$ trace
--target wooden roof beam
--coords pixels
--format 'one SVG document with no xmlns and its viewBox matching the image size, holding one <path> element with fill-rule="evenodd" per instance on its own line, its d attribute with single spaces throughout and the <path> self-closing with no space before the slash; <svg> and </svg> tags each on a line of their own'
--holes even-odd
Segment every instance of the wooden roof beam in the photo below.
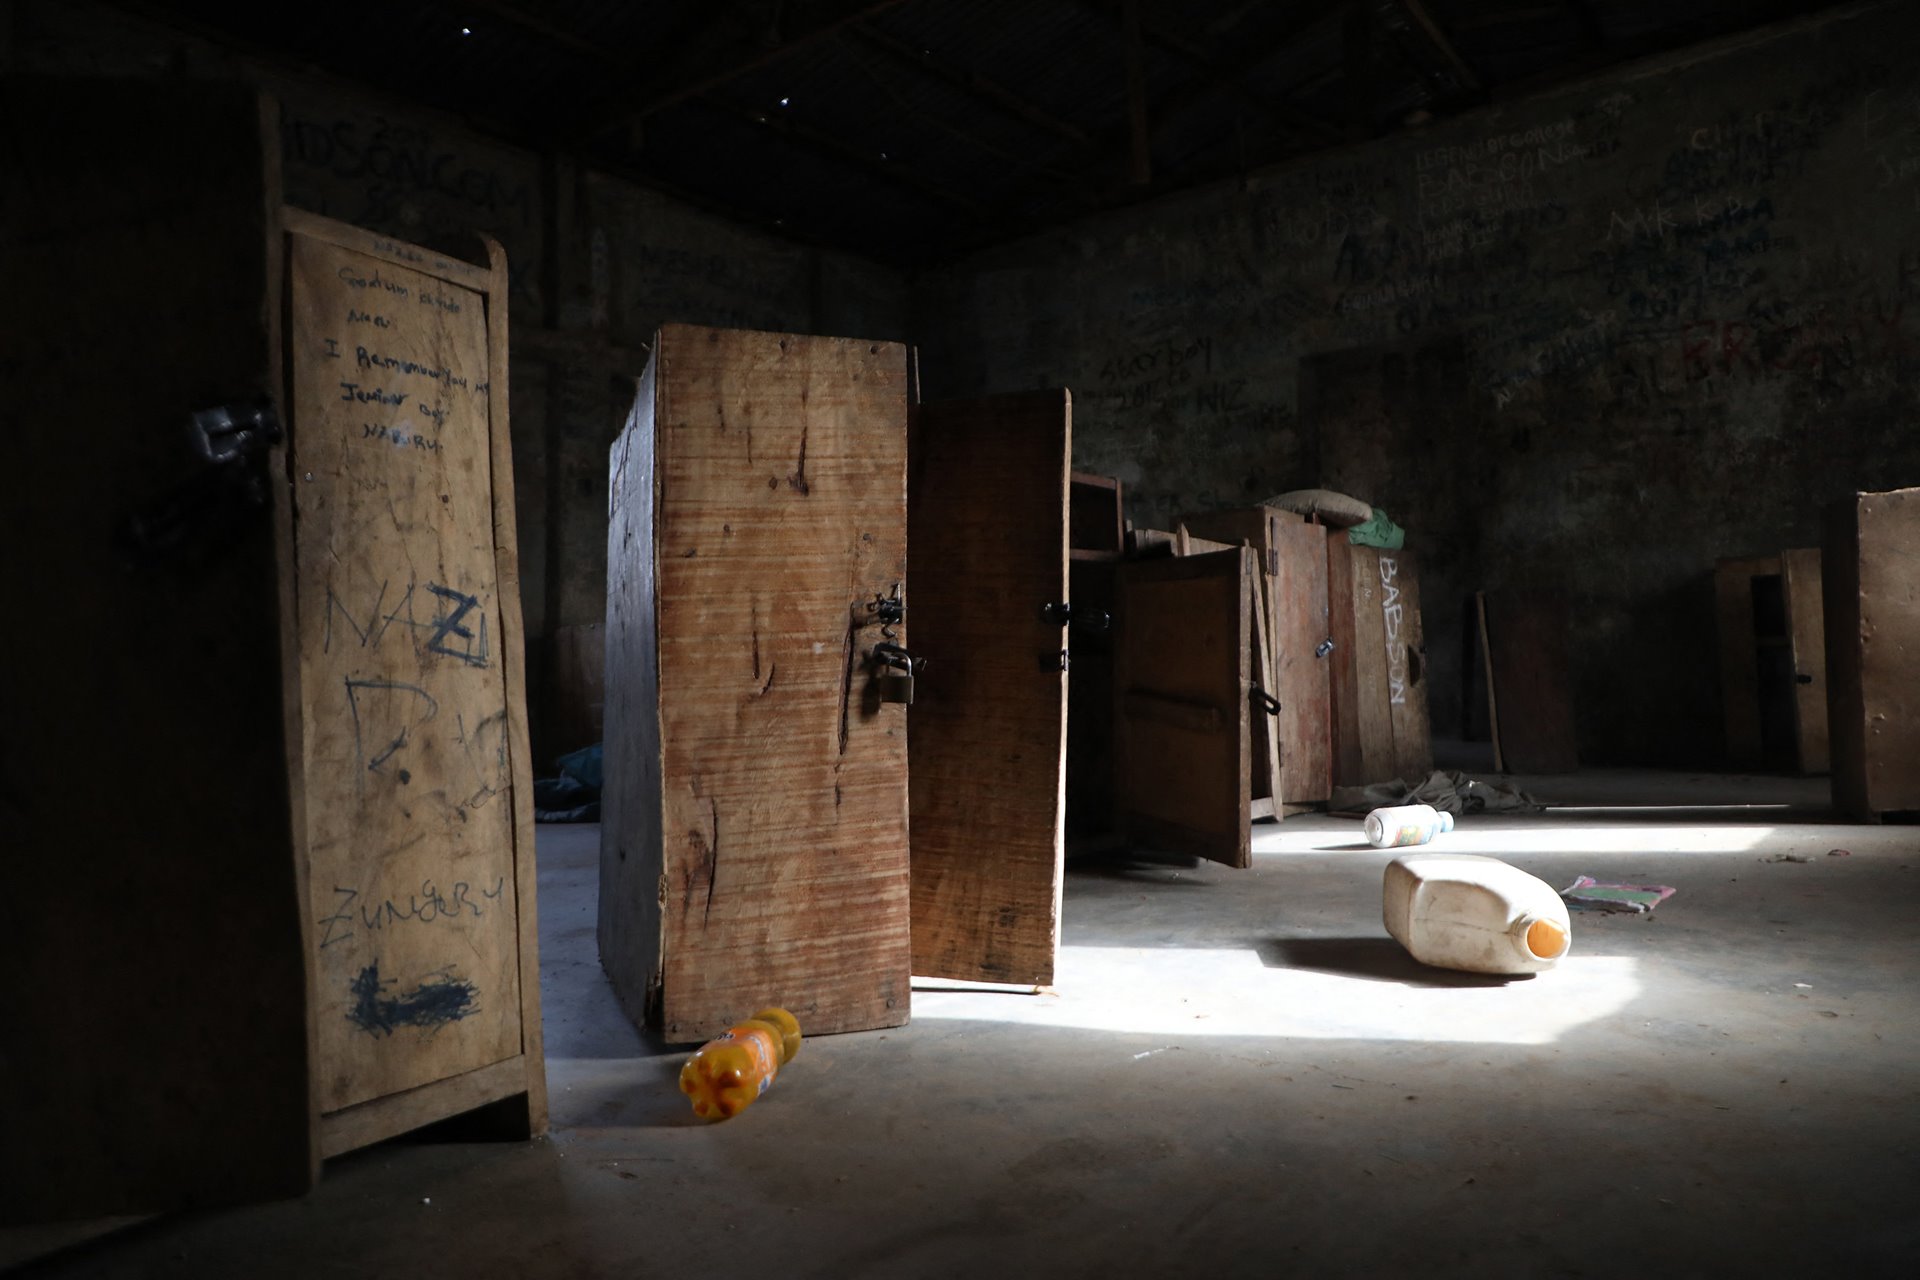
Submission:
<svg viewBox="0 0 1920 1280">
<path fill-rule="evenodd" d="M 736 26 L 737 13 L 724 8 L 724 17 L 683 39 L 668 39 L 673 48 L 629 69 L 629 77 L 638 82 L 595 107 L 577 124 L 569 141 L 584 141 L 717 89 L 739 77 L 775 63 L 842 31 L 849 24 L 879 15 L 907 0 L 823 0 L 802 10 L 805 22 L 774 43 L 756 43 Z M 703 45 L 720 47 L 710 58 L 685 56 L 685 50 Z"/>
<path fill-rule="evenodd" d="M 771 130 L 787 140 L 832 157 L 896 185 L 911 189 L 948 207 L 977 216 L 987 213 L 986 207 L 975 199 L 943 184 L 924 178 L 897 164 L 881 159 L 872 150 L 849 143 L 826 131 L 779 113 L 770 112 L 728 99 L 716 93 L 706 93 L 698 96 L 701 103 Z"/>
<path fill-rule="evenodd" d="M 915 70 L 939 80 L 1007 114 L 1082 146 L 1091 144 L 1093 138 L 1085 129 L 1056 115 L 989 77 L 947 63 L 865 22 L 855 21 L 846 27 L 849 36 Z"/>
</svg>

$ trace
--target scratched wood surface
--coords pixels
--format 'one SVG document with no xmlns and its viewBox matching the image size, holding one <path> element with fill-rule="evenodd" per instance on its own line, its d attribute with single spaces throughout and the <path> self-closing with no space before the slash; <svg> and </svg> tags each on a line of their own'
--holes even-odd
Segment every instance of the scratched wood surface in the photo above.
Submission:
<svg viewBox="0 0 1920 1280">
<path fill-rule="evenodd" d="M 1250 866 L 1250 661 L 1256 566 L 1252 550 L 1237 547 L 1223 552 L 1125 563 L 1121 568 L 1116 668 L 1118 752 L 1117 786 L 1130 839 L 1139 844 L 1199 856 L 1238 867 Z"/>
<path fill-rule="evenodd" d="M 1727 558 L 1717 562 L 1714 575 L 1716 615 L 1724 725 L 1729 761 L 1737 767 L 1758 768 L 1763 760 L 1752 584 L 1753 577 L 1782 573 L 1779 556 L 1753 558 Z"/>
<path fill-rule="evenodd" d="M 622 553 L 652 555 L 656 576 L 661 784 L 659 1023 L 669 1041 L 700 1041 L 768 1002 L 789 1007 L 810 1034 L 904 1024 L 910 1000 L 906 707 L 879 702 L 878 670 L 868 657 L 882 634 L 867 604 L 906 585 L 906 350 L 897 344 L 672 326 L 659 331 L 654 361 L 655 541 Z"/>
<path fill-rule="evenodd" d="M 1828 721 L 1828 690 L 1825 654 L 1821 551 L 1816 548 L 1784 550 L 1781 560 L 1795 687 L 1795 721 L 1798 769 L 1805 774 L 1827 773 L 1830 766 L 1830 739 Z"/>
<path fill-rule="evenodd" d="M 912 972 L 924 976 L 1037 985 L 1053 982 L 1062 887 L 1067 683 L 1057 657 L 1074 633 L 1044 616 L 1045 605 L 1067 601 L 1068 475 L 1072 407 L 1065 390 L 918 405 L 909 450 L 909 611 L 916 655 L 928 660 L 908 716 L 911 741 Z"/>
<path fill-rule="evenodd" d="M 298 234 L 291 236 L 288 307 L 305 773 L 320 1108 L 327 1113 L 498 1062 L 521 1051 L 521 991 L 509 714 L 496 553 L 487 320 L 483 294 L 422 271 Z"/>
<path fill-rule="evenodd" d="M 259 508 L 226 525 L 210 503 L 203 536 L 143 552 L 115 539 L 117 525 L 203 473 L 185 443 L 189 412 L 271 387 L 275 117 L 264 130 L 256 94 L 237 85 L 117 81 L 79 78 L 0 80 L 0 119 L 9 122 L 6 173 L 17 199 L 0 199 L 0 383 L 8 424 L 0 436 L 0 587 L 11 611 L 0 633 L 0 852 L 13 909 L 0 941 L 0 1094 L 0 1220 L 12 1223 L 284 1197 L 305 1191 L 316 1171 L 306 1085 L 308 1012 L 283 706 L 275 519 Z"/>
<path fill-rule="evenodd" d="M 1331 783 L 1330 740 L 1330 675 L 1333 655 L 1318 652 L 1330 634 L 1326 529 L 1290 512 L 1271 511 L 1269 522 L 1276 571 L 1273 578 L 1274 646 L 1278 664 L 1277 693 L 1284 707 L 1281 718 L 1282 799 L 1289 803 L 1317 803 L 1329 799 Z"/>
<path fill-rule="evenodd" d="M 1382 630 L 1382 659 L 1385 672 L 1392 742 L 1392 771 L 1395 777 L 1419 779 L 1432 770 L 1432 760 L 1424 627 L 1420 605 L 1419 576 L 1413 555 L 1404 550 L 1378 552 Z"/>
<path fill-rule="evenodd" d="M 1826 654 L 1829 670 L 1833 791 L 1836 804 L 1856 818 L 1875 819 L 1889 812 L 1920 810 L 1920 680 L 1915 679 L 1916 655 L 1920 650 L 1920 491 L 1913 488 L 1880 493 L 1863 493 L 1836 506 L 1830 520 L 1823 554 L 1824 604 L 1827 613 Z"/>
</svg>

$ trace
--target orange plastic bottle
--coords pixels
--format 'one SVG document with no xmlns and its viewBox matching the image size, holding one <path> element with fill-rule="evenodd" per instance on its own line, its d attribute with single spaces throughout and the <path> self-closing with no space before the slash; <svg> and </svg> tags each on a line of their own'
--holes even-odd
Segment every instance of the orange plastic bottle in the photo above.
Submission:
<svg viewBox="0 0 1920 1280">
<path fill-rule="evenodd" d="M 710 1121 L 729 1119 L 756 1101 L 772 1084 L 781 1067 L 796 1055 L 802 1039 L 798 1020 L 784 1008 L 765 1008 L 701 1047 L 682 1067 L 679 1087 L 691 1100 L 696 1114 Z"/>
</svg>

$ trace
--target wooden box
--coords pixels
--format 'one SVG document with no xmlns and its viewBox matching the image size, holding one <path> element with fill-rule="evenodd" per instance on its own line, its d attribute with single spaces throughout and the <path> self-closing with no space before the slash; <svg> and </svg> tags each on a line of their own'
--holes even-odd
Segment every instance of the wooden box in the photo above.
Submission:
<svg viewBox="0 0 1920 1280">
<path fill-rule="evenodd" d="M 883 700 L 878 644 L 908 645 L 909 625 L 886 623 L 881 607 L 906 600 L 907 351 L 902 345 L 670 325 L 660 330 L 629 421 L 611 452 L 605 747 L 599 936 L 602 961 L 629 1016 L 659 1027 L 670 1042 L 699 1042 L 769 1003 L 791 1008 L 808 1034 L 901 1025 L 910 1012 L 907 706 Z"/>
<path fill-rule="evenodd" d="M 1812 774 L 1829 770 L 1828 691 L 1825 654 L 1822 554 L 1816 548 L 1790 550 L 1766 557 L 1721 559 L 1715 569 L 1716 615 L 1727 751 L 1730 763 L 1742 769 L 1781 768 Z"/>
<path fill-rule="evenodd" d="M 1328 588 L 1332 640 L 1331 706 L 1332 780 L 1334 786 L 1361 786 L 1400 778 L 1419 779 L 1432 770 L 1424 643 L 1417 568 L 1411 553 L 1353 545 L 1343 531 L 1333 530 L 1328 537 Z"/>
<path fill-rule="evenodd" d="M 35 198 L 15 203 L 0 243 L 9 428 L 4 434 L 7 597 L 59 625 L 4 627 L 0 815 L 13 892 L 36 905 L 5 938 L 0 1083 L 14 1100 L 0 1199 L 9 1218 L 148 1210 L 294 1194 L 312 1185 L 321 1158 L 489 1103 L 511 1133 L 545 1127 L 523 655 L 507 418 L 506 263 L 496 244 L 483 267 L 278 206 L 277 113 L 237 86 L 137 86 L 91 81 L 6 84 L 0 114 L 53 122 L 17 137 L 15 160 Z"/>
<path fill-rule="evenodd" d="M 1823 562 L 1833 794 L 1836 806 L 1861 820 L 1920 810 L 1920 488 L 1860 494 L 1836 506 L 1829 516 Z"/>
</svg>

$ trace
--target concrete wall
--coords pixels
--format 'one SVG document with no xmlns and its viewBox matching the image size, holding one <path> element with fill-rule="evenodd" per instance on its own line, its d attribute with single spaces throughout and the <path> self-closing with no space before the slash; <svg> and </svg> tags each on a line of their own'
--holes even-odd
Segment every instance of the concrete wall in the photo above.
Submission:
<svg viewBox="0 0 1920 1280">
<path fill-rule="evenodd" d="M 1476 586 L 1560 585 L 1572 593 L 1576 695 L 1587 759 L 1702 764 L 1722 751 L 1708 571 L 1715 557 L 1817 543 L 1820 505 L 1848 489 L 1920 483 L 1915 381 L 1920 334 L 1920 144 L 1920 5 L 1885 4 L 1652 62 L 1588 83 L 1095 220 L 978 256 L 918 282 L 916 321 L 930 396 L 1067 384 L 1075 394 L 1076 466 L 1123 477 L 1142 524 L 1324 481 L 1372 500 L 1406 525 L 1423 566 L 1436 729 L 1459 727 L 1460 599 Z"/>
<path fill-rule="evenodd" d="M 603 621 L 605 602 L 608 447 L 624 419 L 656 325 L 676 321 L 896 340 L 906 338 L 909 293 L 904 275 L 853 255 L 814 249 L 711 215 L 625 181 L 482 136 L 455 119 L 326 79 L 296 74 L 101 5 L 40 0 L 0 0 L 0 65 L 21 71 L 90 75 L 250 77 L 281 101 L 285 199 L 296 205 L 464 256 L 478 257 L 477 231 L 493 235 L 507 247 L 511 274 L 511 400 L 516 490 L 537 761 L 546 665 L 541 639 L 554 627 Z"/>
</svg>

